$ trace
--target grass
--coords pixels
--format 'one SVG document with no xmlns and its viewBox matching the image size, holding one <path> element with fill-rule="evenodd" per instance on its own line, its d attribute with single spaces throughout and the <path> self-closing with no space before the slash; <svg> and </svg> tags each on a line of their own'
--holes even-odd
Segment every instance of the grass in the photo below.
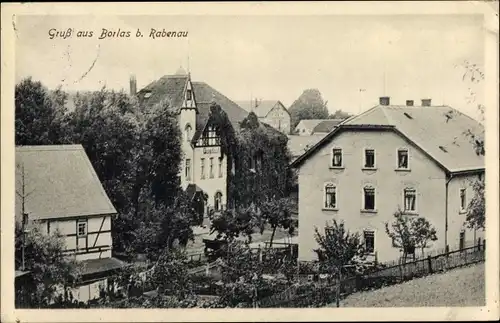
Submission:
<svg viewBox="0 0 500 323">
<path fill-rule="evenodd" d="M 485 306 L 485 284 L 484 263 L 480 263 L 447 272 L 416 279 L 400 284 L 382 288 L 377 290 L 352 294 L 346 297 L 340 304 L 341 307 L 406 307 L 441 306 L 445 307 L 458 306 Z M 335 304 L 331 304 L 327 307 L 335 307 Z"/>
</svg>

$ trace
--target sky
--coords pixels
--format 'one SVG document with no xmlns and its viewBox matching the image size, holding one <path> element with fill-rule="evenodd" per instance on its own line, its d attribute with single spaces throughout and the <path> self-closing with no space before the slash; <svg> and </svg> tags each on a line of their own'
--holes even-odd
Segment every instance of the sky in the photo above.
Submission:
<svg viewBox="0 0 500 323">
<path fill-rule="evenodd" d="M 379 96 L 390 96 L 392 104 L 404 104 L 405 100 L 413 99 L 417 105 L 422 98 L 431 98 L 434 105 L 448 105 L 477 118 L 476 104 L 468 103 L 469 88 L 476 93 L 476 103 L 481 103 L 483 96 L 481 88 L 462 79 L 464 73 L 463 62 L 468 61 L 484 68 L 484 42 L 481 16 L 465 15 L 396 15 L 344 16 L 338 15 L 280 16 L 157 16 L 18 16 L 16 24 L 17 35 L 16 50 L 16 82 L 29 76 L 50 88 L 62 87 L 70 91 L 99 89 L 103 86 L 113 89 L 128 91 L 130 74 L 135 74 L 139 89 L 164 75 L 174 74 L 180 66 L 190 71 L 193 80 L 206 82 L 232 100 L 239 101 L 254 98 L 282 101 L 287 107 L 306 89 L 318 88 L 332 113 L 339 108 L 354 114 L 364 111 L 377 104 Z M 49 30 L 66 31 L 69 27 L 77 31 L 93 31 L 94 38 L 49 38 Z M 148 38 L 150 28 L 171 31 L 188 31 L 188 38 Z M 114 31 L 131 31 L 131 38 L 98 39 L 103 28 Z M 146 35 L 139 39 L 134 36 L 138 28 Z"/>
</svg>

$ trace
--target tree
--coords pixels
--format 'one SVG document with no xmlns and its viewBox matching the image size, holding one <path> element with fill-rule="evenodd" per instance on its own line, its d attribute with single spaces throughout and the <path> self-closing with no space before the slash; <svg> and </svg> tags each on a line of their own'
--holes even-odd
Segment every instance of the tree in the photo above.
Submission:
<svg viewBox="0 0 500 323">
<path fill-rule="evenodd" d="M 473 183 L 474 196 L 469 203 L 465 222 L 469 228 L 485 230 L 485 187 L 484 176 L 480 176 L 480 178 Z M 474 85 L 483 81 L 485 76 L 484 74 L 477 64 L 473 64 L 466 60 L 463 65 L 465 71 L 463 77 L 463 81 L 469 81 Z M 485 136 L 484 129 L 478 133 L 470 129 L 466 129 L 465 133 L 469 138 L 473 146 L 475 153 L 480 156 L 485 156 L 485 149 L 484 140 Z M 468 103 L 476 105 L 481 118 L 481 122 L 484 122 L 484 115 L 485 107 L 480 103 L 476 102 L 476 93 L 469 88 L 470 96 L 469 94 Z"/>
<path fill-rule="evenodd" d="M 262 222 L 264 224 L 268 224 L 271 226 L 272 232 L 269 243 L 269 247 L 272 247 L 272 245 L 277 228 L 282 228 L 289 231 L 288 232 L 291 236 L 295 229 L 292 217 L 292 209 L 293 205 L 290 198 L 283 198 L 275 200 L 269 200 L 265 202 L 259 206 L 261 212 Z M 265 227 L 263 224 L 261 227 L 261 233 L 263 233 Z"/>
<path fill-rule="evenodd" d="M 152 270 L 151 279 L 152 286 L 156 286 L 159 294 L 173 295 L 181 299 L 185 298 L 192 294 L 192 290 L 187 268 L 186 264 L 187 258 L 185 253 L 177 249 L 166 249 L 159 257 Z"/>
<path fill-rule="evenodd" d="M 34 81 L 30 78 L 24 79 L 15 86 L 15 139 L 16 145 L 39 145 L 58 144 L 63 143 L 64 129 L 65 103 L 68 96 L 59 89 L 51 92 L 38 81 Z"/>
<path fill-rule="evenodd" d="M 305 89 L 298 99 L 293 102 L 289 109 L 291 117 L 291 129 L 294 129 L 301 120 L 308 119 L 327 119 L 329 114 L 327 107 L 327 102 L 323 101 L 321 94 L 318 89 Z"/>
<path fill-rule="evenodd" d="M 424 249 L 429 247 L 429 243 L 438 239 L 436 229 L 425 218 L 420 216 L 418 217 L 408 216 L 404 214 L 404 212 L 399 209 L 394 214 L 394 220 L 390 225 L 387 221 L 385 224 L 385 231 L 392 241 L 394 246 L 402 249 L 403 253 L 403 262 L 406 262 L 408 254 L 412 253 L 415 258 L 415 248 L 421 248 L 422 255 L 424 253 Z"/>
<path fill-rule="evenodd" d="M 340 110 L 336 110 L 334 114 L 330 114 L 328 117 L 328 119 L 346 119 L 352 116 L 352 115 L 347 112 L 343 111 L 339 109 Z"/>
<path fill-rule="evenodd" d="M 329 272 L 335 273 L 338 277 L 336 296 L 336 302 L 338 308 L 340 305 L 340 293 L 342 276 L 342 272 L 346 272 L 348 267 L 355 266 L 364 259 L 364 247 L 358 232 L 350 233 L 345 227 L 343 222 L 338 223 L 334 219 L 332 225 L 326 225 L 324 234 L 320 233 L 316 227 L 315 230 L 315 239 L 319 246 L 318 253 L 319 259 L 323 266 L 327 268 Z"/>
<path fill-rule="evenodd" d="M 226 209 L 216 215 L 213 211 L 210 215 L 211 219 L 211 230 L 210 234 L 217 233 L 217 239 L 219 239 L 231 242 L 241 235 L 246 237 L 246 242 L 250 243 L 252 239 L 252 235 L 257 227 L 260 226 L 261 221 L 254 207 L 250 206 L 251 207 L 241 207 L 230 209 Z"/>
<path fill-rule="evenodd" d="M 24 270 L 29 271 L 34 284 L 31 297 L 31 306 L 40 308 L 49 306 L 51 304 L 58 301 L 58 296 L 62 296 L 64 302 L 71 301 L 63 298 L 67 296 L 63 291 L 75 286 L 80 276 L 81 267 L 75 260 L 66 256 L 63 251 L 65 250 L 64 239 L 58 232 L 49 235 L 42 233 L 39 227 L 35 225 L 31 227 L 29 231 L 24 233 L 18 222 L 16 222 L 16 233 L 15 237 L 16 255 L 16 262 L 19 263 L 23 262 L 23 256 L 25 265 Z"/>
</svg>

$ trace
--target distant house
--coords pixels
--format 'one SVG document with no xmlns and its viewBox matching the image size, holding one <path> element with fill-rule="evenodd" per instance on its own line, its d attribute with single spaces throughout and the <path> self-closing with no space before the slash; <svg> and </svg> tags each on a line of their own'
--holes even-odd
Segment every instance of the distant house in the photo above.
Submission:
<svg viewBox="0 0 500 323">
<path fill-rule="evenodd" d="M 317 258 L 313 250 L 318 247 L 314 237 L 314 227 L 323 228 L 328 219 L 343 220 L 348 230 L 361 233 L 369 259 L 377 256 L 379 261 L 396 260 L 401 254 L 400 248 L 394 244 L 385 232 L 385 222 L 392 222 L 394 212 L 400 208 L 407 216 L 424 217 L 436 228 L 438 240 L 430 245 L 432 249 L 462 248 L 483 235 L 483 231 L 471 230 L 464 225 L 468 206 L 474 194 L 472 185 L 474 181 L 484 176 L 485 168 L 484 156 L 477 156 L 466 130 L 480 136 L 485 129 L 478 122 L 448 106 L 432 106 L 430 100 L 423 100 L 421 106 L 414 106 L 410 100 L 408 105 L 390 105 L 389 97 L 381 97 L 379 105 L 338 125 L 335 129 L 293 162 L 291 167 L 298 169 L 299 201 L 299 260 L 312 260 Z M 407 251 L 419 254 L 420 250 Z"/>
<path fill-rule="evenodd" d="M 271 126 L 277 130 L 283 133 L 288 135 L 290 132 L 291 117 L 290 114 L 281 101 L 277 100 L 253 100 L 251 101 L 237 101 L 236 103 L 244 109 L 249 112 L 253 112 L 258 116 L 259 120 Z"/>
<path fill-rule="evenodd" d="M 313 134 L 308 136 L 290 135 L 288 137 L 288 148 L 292 156 L 292 161 L 304 154 L 307 150 L 311 148 L 322 139 L 326 134 Z"/>
<path fill-rule="evenodd" d="M 299 122 L 295 128 L 293 134 L 299 135 L 302 136 L 309 136 L 313 134 L 314 128 L 320 124 L 322 122 L 326 120 L 327 119 L 304 119 Z"/>
<path fill-rule="evenodd" d="M 219 129 L 213 124 L 209 123 L 210 107 L 214 103 L 218 104 L 227 115 L 235 131 L 239 131 L 240 123 L 249 113 L 205 82 L 195 82 L 191 80 L 191 75 L 180 69 L 175 75 L 166 75 L 148 85 L 136 93 L 138 99 L 141 105 L 147 109 L 152 109 L 161 102 L 169 102 L 169 108 L 177 114 L 179 123 L 182 133 L 182 150 L 184 158 L 180 172 L 181 187 L 199 204 L 195 207 L 206 212 L 210 210 L 219 211 L 225 208 L 227 204 L 227 158 L 221 158 L 221 145 Z M 131 93 L 134 93 L 135 79 L 131 79 Z M 207 197 L 206 202 L 201 196 Z"/>
<path fill-rule="evenodd" d="M 329 120 L 324 120 L 322 121 L 313 128 L 312 133 L 313 134 L 320 134 L 325 135 L 332 131 L 337 125 L 341 123 L 345 119 L 327 119 Z"/>
<path fill-rule="evenodd" d="M 108 280 L 109 276 L 124 266 L 123 262 L 112 257 L 112 219 L 117 213 L 106 193 L 82 146 L 78 145 L 55 145 L 53 146 L 22 146 L 16 147 L 16 215 L 16 221 L 22 221 L 23 213 L 26 214 L 30 225 L 38 225 L 42 231 L 52 235 L 57 229 L 64 238 L 65 244 L 65 254 L 69 257 L 73 257 L 83 265 L 82 282 L 73 292 L 74 298 L 84 302 L 99 297 L 101 290 L 113 287 Z"/>
</svg>

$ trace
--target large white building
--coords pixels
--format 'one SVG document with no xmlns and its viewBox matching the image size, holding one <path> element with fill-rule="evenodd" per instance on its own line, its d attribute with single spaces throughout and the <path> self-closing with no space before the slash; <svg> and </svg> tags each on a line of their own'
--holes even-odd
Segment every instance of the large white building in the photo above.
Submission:
<svg viewBox="0 0 500 323">
<path fill-rule="evenodd" d="M 210 106 L 214 103 L 218 104 L 226 113 L 235 130 L 239 129 L 239 124 L 249 113 L 205 82 L 193 82 L 190 75 L 181 70 L 174 75 L 166 75 L 148 85 L 138 92 L 137 96 L 142 105 L 152 108 L 159 103 L 166 100 L 169 104 L 169 108 L 175 110 L 178 116 L 178 122 L 182 132 L 182 143 L 183 159 L 180 176 L 182 188 L 191 194 L 204 193 L 208 198 L 203 208 L 206 212 L 210 209 L 221 210 L 227 205 L 227 169 L 226 158 L 221 158 L 221 151 L 220 138 L 214 126 L 209 122 Z M 131 92 L 135 87 L 135 79 L 131 79 Z"/>
</svg>

